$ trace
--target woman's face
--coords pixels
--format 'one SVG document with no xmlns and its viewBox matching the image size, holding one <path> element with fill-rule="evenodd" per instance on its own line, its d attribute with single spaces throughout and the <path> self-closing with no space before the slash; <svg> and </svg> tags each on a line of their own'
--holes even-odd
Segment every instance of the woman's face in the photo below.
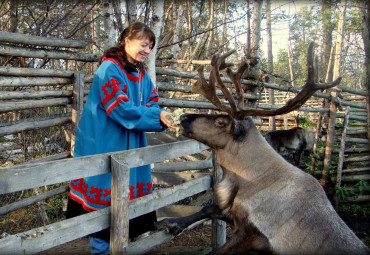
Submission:
<svg viewBox="0 0 370 255">
<path fill-rule="evenodd" d="M 141 39 L 131 39 L 126 38 L 125 45 L 125 50 L 127 54 L 127 57 L 129 62 L 134 64 L 138 62 L 143 62 L 146 58 L 152 49 L 153 45 L 153 43 L 146 37 L 145 37 Z"/>
</svg>

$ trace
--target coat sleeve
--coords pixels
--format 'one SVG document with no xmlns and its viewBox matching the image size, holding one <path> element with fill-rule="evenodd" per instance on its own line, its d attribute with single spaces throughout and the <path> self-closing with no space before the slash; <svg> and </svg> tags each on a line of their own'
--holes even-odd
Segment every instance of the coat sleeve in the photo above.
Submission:
<svg viewBox="0 0 370 255">
<path fill-rule="evenodd" d="M 143 95 L 146 96 L 149 94 L 153 97 L 142 98 L 148 102 L 144 105 L 137 105 L 131 97 L 130 99 L 129 86 L 125 82 L 134 82 L 139 77 L 129 77 L 126 79 L 122 76 L 122 72 L 125 76 L 125 74 L 119 64 L 110 63 L 106 69 L 103 76 L 104 77 L 100 82 L 99 86 L 100 100 L 101 105 L 104 109 L 107 115 L 115 121 L 127 129 L 150 132 L 162 131 L 164 128 L 160 120 L 160 112 L 165 110 L 164 109 L 160 109 L 157 103 L 158 99 L 158 96 L 155 90 L 150 91 L 152 92 L 143 91 Z M 150 82 L 149 86 L 144 84 L 143 89 L 145 90 L 149 88 L 155 89 L 152 83 L 149 79 L 146 83 Z"/>
</svg>

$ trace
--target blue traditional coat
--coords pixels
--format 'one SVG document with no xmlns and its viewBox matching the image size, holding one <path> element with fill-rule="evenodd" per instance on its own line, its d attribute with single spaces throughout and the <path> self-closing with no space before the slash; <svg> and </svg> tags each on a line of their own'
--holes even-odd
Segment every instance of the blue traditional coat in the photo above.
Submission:
<svg viewBox="0 0 370 255">
<path fill-rule="evenodd" d="M 158 93 L 144 68 L 142 72 L 128 72 L 116 59 L 104 57 L 95 75 L 77 130 L 74 153 L 75 157 L 132 149 L 147 146 L 145 132 L 163 131 L 160 120 L 160 112 L 164 110 L 158 107 Z M 84 207 L 88 211 L 94 211 L 111 205 L 111 173 L 74 180 L 70 182 L 70 197 Z M 152 182 L 150 165 L 130 169 L 130 200 L 152 193 Z"/>
</svg>

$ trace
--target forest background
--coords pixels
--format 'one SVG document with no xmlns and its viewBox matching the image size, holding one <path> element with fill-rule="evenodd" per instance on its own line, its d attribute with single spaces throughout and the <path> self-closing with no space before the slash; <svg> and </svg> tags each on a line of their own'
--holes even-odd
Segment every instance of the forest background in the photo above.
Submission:
<svg viewBox="0 0 370 255">
<path fill-rule="evenodd" d="M 190 60 L 209 60 L 215 52 L 236 49 L 238 54 L 234 54 L 235 61 L 240 60 L 247 48 L 256 50 L 261 58 L 261 68 L 273 75 L 275 83 L 302 86 L 306 77 L 306 54 L 308 45 L 313 40 L 316 44 L 316 55 L 320 56 L 319 67 L 321 80 L 326 78 L 331 50 L 339 36 L 342 38 L 340 73 L 343 78 L 341 85 L 362 89 L 366 88 L 365 69 L 365 52 L 363 35 L 366 13 L 366 1 L 354 1 L 350 0 L 334 1 L 329 0 L 317 1 L 272 0 L 266 1 L 253 1 L 201 0 L 197 1 L 151 0 L 72 1 L 68 0 L 22 1 L 1 0 L 0 5 L 0 29 L 4 31 L 39 36 L 82 40 L 88 42 L 88 46 L 82 51 L 101 55 L 105 49 L 114 45 L 121 30 L 136 19 L 146 23 L 155 31 L 158 38 L 158 44 L 147 64 L 155 82 L 155 66 L 171 62 L 173 67 L 192 72 L 193 66 L 189 65 Z M 76 63 L 75 61 L 22 59 L 18 58 L 2 58 L 0 65 L 5 65 L 70 70 L 81 70 L 91 74 L 96 70 L 97 64 Z M 344 4 L 346 8 L 343 34 L 338 34 L 338 25 L 340 9 Z M 176 65 L 174 60 L 182 60 L 186 64 Z"/>
</svg>

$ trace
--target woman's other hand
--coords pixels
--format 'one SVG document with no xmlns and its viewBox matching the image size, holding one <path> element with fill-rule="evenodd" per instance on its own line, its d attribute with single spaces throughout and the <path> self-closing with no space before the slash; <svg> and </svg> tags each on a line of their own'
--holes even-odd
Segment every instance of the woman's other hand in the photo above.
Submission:
<svg viewBox="0 0 370 255">
<path fill-rule="evenodd" d="M 175 123 L 175 120 L 174 122 L 175 117 L 174 115 L 170 113 L 165 111 L 161 111 L 160 115 L 160 119 L 164 125 L 165 124 L 167 127 L 171 128 L 175 128 L 179 126 Z"/>
</svg>

